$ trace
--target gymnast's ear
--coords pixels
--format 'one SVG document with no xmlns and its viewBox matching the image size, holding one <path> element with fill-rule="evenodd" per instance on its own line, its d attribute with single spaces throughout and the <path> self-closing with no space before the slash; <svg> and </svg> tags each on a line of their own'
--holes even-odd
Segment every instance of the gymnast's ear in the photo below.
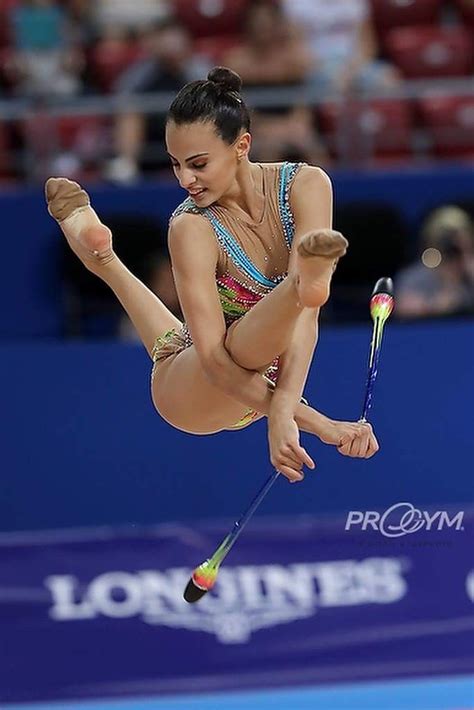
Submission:
<svg viewBox="0 0 474 710">
<path fill-rule="evenodd" d="M 237 156 L 239 162 L 245 158 L 248 158 L 251 146 L 252 140 L 251 134 L 249 132 L 245 132 L 240 135 L 237 140 L 235 144 Z"/>
</svg>

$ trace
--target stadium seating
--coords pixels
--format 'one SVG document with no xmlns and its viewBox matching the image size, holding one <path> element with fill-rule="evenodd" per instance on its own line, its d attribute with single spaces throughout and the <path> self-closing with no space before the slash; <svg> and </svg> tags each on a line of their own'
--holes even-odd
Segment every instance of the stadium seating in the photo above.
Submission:
<svg viewBox="0 0 474 710">
<path fill-rule="evenodd" d="M 79 115 L 74 116 L 62 116 L 57 120 L 58 142 L 60 147 L 65 150 L 86 146 L 92 143 L 96 144 L 100 141 L 100 137 L 105 129 L 106 123 L 106 119 L 100 116 L 93 115 L 89 116 Z"/>
<path fill-rule="evenodd" d="M 349 103 L 333 102 L 322 105 L 319 111 L 319 126 L 327 141 L 331 154 L 347 163 L 368 162 L 374 157 L 384 161 L 394 161 L 406 158 L 411 152 L 412 111 L 409 102 L 396 99 L 380 99 L 382 100 L 354 101 Z"/>
<path fill-rule="evenodd" d="M 0 123 L 0 179 L 1 179 L 10 174 L 11 169 L 10 140 L 9 129 L 7 125 L 1 122 Z"/>
<path fill-rule="evenodd" d="M 472 133 L 473 100 L 465 95 L 452 97 L 453 90 L 448 87 L 445 97 L 434 95 L 432 89 L 416 101 L 388 98 L 379 100 L 323 103 L 316 110 L 319 127 L 332 157 L 343 165 L 361 164 L 368 166 L 375 162 L 378 166 L 407 160 L 412 155 L 425 157 L 428 149 L 437 158 L 472 158 L 474 153 Z M 474 66 L 474 0 L 369 0 L 382 48 L 382 56 L 392 61 L 406 79 L 431 79 L 468 78 Z M 100 158 L 109 149 L 113 138 L 107 128 L 114 119 L 67 116 L 53 120 L 45 115 L 39 120 L 44 122 L 47 138 L 42 140 L 40 130 L 31 126 L 28 117 L 20 117 L 17 122 L 0 128 L 0 176 L 5 174 L 6 156 L 25 147 L 35 153 L 63 151 L 91 153 L 90 145 L 100 146 Z M 220 64 L 228 50 L 239 44 L 245 12 L 252 0 L 168 0 L 175 16 L 191 31 L 196 55 L 206 56 L 213 64 Z M 86 68 L 83 74 L 85 93 L 95 92 L 105 94 L 113 92 L 118 79 L 129 66 L 143 55 L 143 46 L 138 35 L 129 40 L 106 33 L 102 39 L 92 39 L 90 34 L 78 32 L 76 38 L 83 37 Z M 24 0 L 0 0 L 0 97 L 4 100 L 18 95 L 16 64 L 10 28 L 10 11 Z M 70 12 L 73 0 L 60 0 L 65 10 Z M 23 162 L 17 157 L 12 173 L 20 168 Z M 413 85 L 407 85 L 409 97 L 413 95 Z M 55 136 L 52 126 L 59 132 Z"/>
<path fill-rule="evenodd" d="M 118 78 L 134 61 L 140 57 L 142 50 L 136 43 L 130 42 L 104 40 L 100 42 L 92 49 L 89 59 L 90 66 L 94 82 L 103 92 L 108 93 L 113 89 L 114 84 Z"/>
<path fill-rule="evenodd" d="M 10 31 L 10 17 L 9 19 L 10 12 L 15 6 L 19 4 L 19 0 L 0 0 L 0 48 L 7 46 L 10 42 L 11 38 Z"/>
<path fill-rule="evenodd" d="M 418 111 L 431 140 L 433 151 L 437 156 L 467 159 L 474 159 L 474 95 L 469 96 L 427 96 L 419 100 L 417 106 Z"/>
<path fill-rule="evenodd" d="M 9 80 L 8 64 L 11 56 L 11 50 L 6 47 L 2 48 L 0 45 L 0 94 L 1 92 L 1 88 L 9 85 L 10 81 Z"/>
<path fill-rule="evenodd" d="M 6 17 L 3 8 L 0 8 L 0 49 L 6 47 L 9 42 L 9 30 Z"/>
<path fill-rule="evenodd" d="M 189 30 L 195 38 L 222 35 L 235 35 L 239 33 L 244 13 L 250 0 L 173 0 L 173 5 L 176 16 Z"/>
<path fill-rule="evenodd" d="M 226 52 L 238 45 L 240 41 L 240 37 L 236 35 L 225 35 L 227 36 L 205 37 L 197 38 L 194 43 L 194 50 L 196 54 L 206 57 L 212 62 L 219 64 Z"/>
<path fill-rule="evenodd" d="M 100 166 L 110 142 L 107 138 L 108 118 L 94 115 L 89 116 L 83 115 L 55 116 L 40 110 L 30 113 L 18 123 L 19 137 L 26 149 L 27 168 L 31 173 L 43 176 L 45 172 L 49 172 L 51 168 L 67 171 L 69 175 L 81 181 L 93 180 L 97 177 Z"/>
<path fill-rule="evenodd" d="M 441 28 L 426 26 L 428 27 L 409 27 L 393 29 L 388 34 L 386 40 L 386 47 L 392 60 L 406 78 L 436 78 L 468 75 L 472 69 L 473 47 L 473 39 L 470 33 L 463 27 L 449 27 Z"/>
<path fill-rule="evenodd" d="M 463 22 L 472 28 L 474 28 L 474 2 L 471 0 L 454 0 L 454 4 L 458 11 Z"/>
<path fill-rule="evenodd" d="M 396 27 L 408 26 L 431 25 L 437 25 L 440 17 L 440 11 L 442 4 L 442 0 L 405 0 L 403 3 L 398 0 L 371 0 L 372 14 L 375 26 L 380 39 L 384 46 L 388 31 Z"/>
</svg>

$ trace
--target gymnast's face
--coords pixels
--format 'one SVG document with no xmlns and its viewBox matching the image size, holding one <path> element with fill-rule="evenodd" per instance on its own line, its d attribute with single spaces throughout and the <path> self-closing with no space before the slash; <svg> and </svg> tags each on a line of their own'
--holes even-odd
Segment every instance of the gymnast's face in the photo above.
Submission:
<svg viewBox="0 0 474 710">
<path fill-rule="evenodd" d="M 237 186 L 237 175 L 241 159 L 247 157 L 250 144 L 250 135 L 246 133 L 240 135 L 234 143 L 230 145 L 217 134 L 214 124 L 210 122 L 200 122 L 178 125 L 170 121 L 166 128 L 166 144 L 174 172 L 181 186 L 187 191 L 198 207 L 206 207 L 217 201 L 224 195 L 231 192 Z"/>
</svg>

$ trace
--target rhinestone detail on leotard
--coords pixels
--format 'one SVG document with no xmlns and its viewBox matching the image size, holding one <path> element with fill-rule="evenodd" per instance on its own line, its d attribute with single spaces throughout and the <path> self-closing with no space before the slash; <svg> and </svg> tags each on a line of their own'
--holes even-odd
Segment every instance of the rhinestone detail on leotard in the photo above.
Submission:
<svg viewBox="0 0 474 710">
<path fill-rule="evenodd" d="M 280 179 L 278 204 L 279 206 L 280 217 L 283 228 L 286 244 L 290 251 L 295 228 L 293 215 L 291 210 L 289 194 L 292 182 L 296 173 L 302 164 L 289 163 L 287 162 L 282 165 Z"/>
<path fill-rule="evenodd" d="M 171 219 L 183 213 L 188 212 L 205 216 L 210 222 L 219 245 L 224 251 L 238 270 L 245 276 L 266 292 L 270 291 L 283 280 L 287 274 L 283 273 L 270 278 L 266 277 L 252 262 L 231 233 L 224 226 L 210 208 L 199 208 L 189 196 L 184 202 L 179 205 L 173 213 Z M 289 195 L 292 182 L 301 164 L 285 162 L 281 165 L 278 190 L 278 205 L 279 213 L 286 245 L 290 251 L 294 232 L 294 220 L 291 208 Z M 263 295 L 260 291 L 254 291 L 248 284 L 244 284 L 234 277 L 234 281 L 250 292 Z"/>
</svg>

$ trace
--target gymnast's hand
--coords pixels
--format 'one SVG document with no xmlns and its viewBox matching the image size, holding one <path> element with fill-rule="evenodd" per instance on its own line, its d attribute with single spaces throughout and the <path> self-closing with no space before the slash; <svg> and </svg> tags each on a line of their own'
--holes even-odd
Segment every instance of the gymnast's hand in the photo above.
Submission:
<svg viewBox="0 0 474 710">
<path fill-rule="evenodd" d="M 375 454 L 379 449 L 379 445 L 371 427 L 370 423 L 361 421 L 354 423 L 337 421 L 325 418 L 325 420 L 318 429 L 317 435 L 323 443 L 336 446 L 339 452 L 343 455 L 362 458 L 369 458 Z"/>
<path fill-rule="evenodd" d="M 304 476 L 302 472 L 303 465 L 307 465 L 310 469 L 315 469 L 315 463 L 303 447 L 299 444 L 299 432 L 298 427 L 293 417 L 284 413 L 279 412 L 268 415 L 268 436 L 271 464 L 291 482 L 303 480 Z"/>
</svg>

